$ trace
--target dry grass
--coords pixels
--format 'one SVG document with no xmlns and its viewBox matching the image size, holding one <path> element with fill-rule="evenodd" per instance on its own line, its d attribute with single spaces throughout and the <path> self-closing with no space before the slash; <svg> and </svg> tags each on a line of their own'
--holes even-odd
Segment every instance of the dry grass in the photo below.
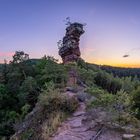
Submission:
<svg viewBox="0 0 140 140">
<path fill-rule="evenodd" d="M 48 140 L 50 136 L 51 136 L 55 133 L 53 132 L 56 132 L 57 128 L 59 127 L 61 123 L 66 117 L 65 113 L 61 112 L 58 112 L 54 113 L 50 115 L 50 119 L 45 122 L 42 127 L 42 137 L 44 140 Z"/>
<path fill-rule="evenodd" d="M 56 90 L 52 90 L 51 92 L 45 92 L 41 95 L 40 96 L 39 101 L 41 105 L 44 109 L 44 112 L 47 114 L 49 114 L 48 119 L 43 123 L 42 128 L 42 134 L 43 140 L 48 140 L 48 138 L 54 134 L 61 123 L 66 117 L 74 111 L 75 111 L 78 106 L 78 100 L 73 97 L 70 98 Z"/>
</svg>

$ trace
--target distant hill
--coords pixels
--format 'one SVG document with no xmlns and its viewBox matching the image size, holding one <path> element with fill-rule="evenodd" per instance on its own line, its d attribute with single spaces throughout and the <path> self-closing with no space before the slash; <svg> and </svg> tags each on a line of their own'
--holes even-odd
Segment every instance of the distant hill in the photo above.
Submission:
<svg viewBox="0 0 140 140">
<path fill-rule="evenodd" d="M 123 77 L 130 76 L 134 77 L 137 76 L 140 80 L 140 68 L 129 68 L 115 67 L 103 65 L 104 66 L 98 66 L 103 70 L 104 70 L 109 73 L 111 73 L 115 76 Z"/>
</svg>

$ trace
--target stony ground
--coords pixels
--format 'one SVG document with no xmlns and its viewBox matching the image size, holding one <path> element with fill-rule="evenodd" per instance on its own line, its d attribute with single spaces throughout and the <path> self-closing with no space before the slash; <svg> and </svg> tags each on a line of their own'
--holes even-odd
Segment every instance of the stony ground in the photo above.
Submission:
<svg viewBox="0 0 140 140">
<path fill-rule="evenodd" d="M 49 140 L 121 140 L 123 135 L 124 137 L 125 135 L 126 139 L 123 139 L 124 140 L 140 140 L 140 137 L 139 137 L 135 139 L 131 139 L 131 136 L 132 138 L 133 134 L 125 134 L 125 132 L 121 132 L 109 126 L 105 125 L 106 120 L 107 120 L 105 116 L 106 113 L 102 110 L 97 108 L 92 109 L 94 110 L 88 111 L 86 109 L 86 103 L 81 100 L 78 98 L 79 100 L 79 106 L 75 112 L 65 121 L 59 127 L 57 131 Z M 41 120 L 40 116 L 41 118 L 42 111 L 38 105 L 37 105 L 31 113 L 29 113 L 24 122 L 20 125 L 19 130 L 16 134 L 11 137 L 11 140 L 20 140 L 19 137 L 21 134 L 23 132 L 30 126 L 34 127 L 37 124 L 38 129 L 37 138 L 33 139 L 34 140 L 41 140 L 41 136 L 43 135 L 41 129 L 39 129 L 43 126 L 37 123 L 40 122 L 35 120 Z M 77 93 L 70 92 L 66 92 L 67 96 L 71 98 L 72 97 L 73 97 L 77 98 L 78 96 Z M 42 140 L 48 140 L 48 138 L 43 137 Z M 80 93 L 84 92 L 84 90 L 83 89 Z M 109 119 L 108 115 L 106 115 L 108 119 Z M 94 99 L 96 99 L 95 96 Z M 89 97 L 88 100 L 90 100 Z"/>
<path fill-rule="evenodd" d="M 78 109 L 74 112 L 72 116 L 70 117 L 64 122 L 61 125 L 58 129 L 56 133 L 49 139 L 52 140 L 121 140 L 122 138 L 121 134 L 112 130 L 110 130 L 106 128 L 102 127 L 104 126 L 95 121 L 86 121 L 87 117 L 86 108 L 86 106 L 84 102 L 80 102 L 79 105 Z M 74 93 L 70 92 L 67 92 L 68 96 L 74 96 Z M 97 136 L 99 137 L 96 137 Z"/>
</svg>

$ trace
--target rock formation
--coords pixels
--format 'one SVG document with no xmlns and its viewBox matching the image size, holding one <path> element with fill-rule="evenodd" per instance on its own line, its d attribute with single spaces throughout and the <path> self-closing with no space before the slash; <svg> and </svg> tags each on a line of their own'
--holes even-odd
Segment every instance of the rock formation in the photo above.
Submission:
<svg viewBox="0 0 140 140">
<path fill-rule="evenodd" d="M 80 23 L 74 22 L 75 23 L 70 23 L 69 21 L 69 24 L 67 28 L 66 29 L 66 33 L 64 37 L 63 36 L 63 40 L 62 42 L 60 41 L 58 42 L 59 50 L 59 54 L 62 58 L 64 64 L 71 62 L 73 62 L 77 61 L 80 57 L 81 53 L 80 54 L 79 43 L 80 37 L 84 32 L 83 27 L 84 25 Z"/>
</svg>

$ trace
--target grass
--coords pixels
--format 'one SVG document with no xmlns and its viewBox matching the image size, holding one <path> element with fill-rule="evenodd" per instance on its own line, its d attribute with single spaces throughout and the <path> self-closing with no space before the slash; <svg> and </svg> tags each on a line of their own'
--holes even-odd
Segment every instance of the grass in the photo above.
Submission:
<svg viewBox="0 0 140 140">
<path fill-rule="evenodd" d="M 64 121 L 66 118 L 66 114 L 62 112 L 56 112 L 52 114 L 51 114 L 49 118 L 50 119 L 46 121 L 42 127 L 42 136 L 46 139 L 47 139 L 54 134 L 54 131 L 55 133 L 58 127 L 59 127 L 63 120 Z"/>
<path fill-rule="evenodd" d="M 42 127 L 42 135 L 47 139 L 54 134 L 61 123 L 61 122 L 65 120 L 66 117 L 70 114 L 75 111 L 78 106 L 78 102 L 77 99 L 73 98 L 74 97 L 70 98 L 68 97 L 62 93 L 61 93 L 57 90 L 53 90 L 49 91 L 45 91 L 41 94 L 39 98 L 39 102 L 44 109 L 47 114 L 49 113 L 48 119 L 45 122 Z"/>
</svg>

